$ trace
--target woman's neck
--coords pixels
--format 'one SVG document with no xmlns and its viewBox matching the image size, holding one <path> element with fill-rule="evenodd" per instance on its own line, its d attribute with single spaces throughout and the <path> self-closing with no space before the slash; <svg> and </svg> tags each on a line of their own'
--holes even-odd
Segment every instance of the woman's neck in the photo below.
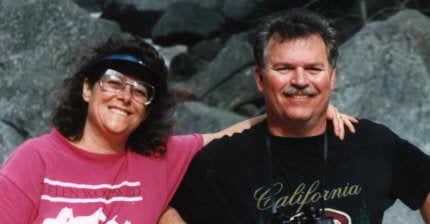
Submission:
<svg viewBox="0 0 430 224">
<path fill-rule="evenodd" d="M 95 153 L 106 154 L 110 154 L 119 153 L 125 151 L 126 144 L 127 138 L 123 137 L 109 136 L 104 135 L 100 133 L 96 133 L 86 130 L 85 129 L 82 138 L 78 140 L 71 142 L 71 143 L 80 148 L 87 151 Z"/>
</svg>

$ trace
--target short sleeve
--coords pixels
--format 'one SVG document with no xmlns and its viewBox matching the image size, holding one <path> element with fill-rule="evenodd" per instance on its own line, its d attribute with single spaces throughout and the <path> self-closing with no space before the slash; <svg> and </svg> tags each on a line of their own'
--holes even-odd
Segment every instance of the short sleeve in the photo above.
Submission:
<svg viewBox="0 0 430 224">
<path fill-rule="evenodd" d="M 39 156 L 38 151 L 34 148 L 33 144 L 39 145 L 34 141 L 28 141 L 17 148 L 5 162 L 0 172 L 0 202 L 0 215 L 5 223 L 27 223 L 35 217 L 37 209 L 35 209 L 38 205 L 41 192 L 44 166 L 42 161 Z"/>
<path fill-rule="evenodd" d="M 396 158 L 394 164 L 393 194 L 409 207 L 415 210 L 421 207 L 430 191 L 430 156 L 426 154 L 416 147 L 405 140 L 399 138 L 397 141 Z"/>
<path fill-rule="evenodd" d="M 209 218 L 210 214 L 208 205 L 210 202 L 210 198 L 207 193 L 205 178 L 202 169 L 200 165 L 201 161 L 199 154 L 192 161 L 186 174 L 180 186 L 172 200 L 170 206 L 174 207 L 185 221 L 190 224 L 199 223 L 210 223 Z"/>
<path fill-rule="evenodd" d="M 170 189 L 168 196 L 168 202 L 172 198 L 184 176 L 191 161 L 196 154 L 203 146 L 203 136 L 200 134 L 191 134 L 189 135 L 173 136 L 169 139 L 167 144 L 168 150 L 166 154 L 167 164 L 167 171 L 168 185 Z"/>
</svg>

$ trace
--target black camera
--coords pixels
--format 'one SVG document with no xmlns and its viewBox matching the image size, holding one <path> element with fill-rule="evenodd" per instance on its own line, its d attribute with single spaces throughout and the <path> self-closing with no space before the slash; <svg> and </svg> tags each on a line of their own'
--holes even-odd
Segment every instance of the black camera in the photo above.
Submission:
<svg viewBox="0 0 430 224">
<path fill-rule="evenodd" d="M 332 217 L 329 217 L 321 216 L 319 209 L 315 206 L 310 206 L 305 208 L 303 213 L 302 214 L 291 217 L 286 213 L 285 212 L 275 213 L 273 216 L 266 224 L 334 224 L 334 221 Z"/>
</svg>

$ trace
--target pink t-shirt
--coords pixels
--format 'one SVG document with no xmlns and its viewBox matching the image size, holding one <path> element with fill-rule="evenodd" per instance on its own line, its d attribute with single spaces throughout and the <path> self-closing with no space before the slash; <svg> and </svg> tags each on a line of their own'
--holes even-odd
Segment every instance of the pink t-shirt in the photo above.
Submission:
<svg viewBox="0 0 430 224">
<path fill-rule="evenodd" d="M 168 151 L 164 158 L 148 157 L 129 151 L 119 154 L 97 154 L 82 150 L 70 144 L 55 128 L 50 134 L 29 140 L 18 147 L 8 159 L 0 171 L 0 219 L 5 223 L 93 223 L 126 224 L 156 223 L 160 215 L 167 205 L 177 188 L 192 158 L 203 145 L 203 137 L 198 134 L 171 137 L 168 141 Z"/>
</svg>

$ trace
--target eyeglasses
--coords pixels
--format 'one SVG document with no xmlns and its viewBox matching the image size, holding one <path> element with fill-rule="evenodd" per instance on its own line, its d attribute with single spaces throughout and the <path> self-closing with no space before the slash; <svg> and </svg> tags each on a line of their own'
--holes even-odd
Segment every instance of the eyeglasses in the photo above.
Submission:
<svg viewBox="0 0 430 224">
<path fill-rule="evenodd" d="M 139 103 L 146 105 L 149 105 L 152 101 L 154 97 L 155 93 L 155 88 L 151 85 L 142 81 L 137 81 L 131 82 L 127 81 L 126 77 L 121 73 L 111 69 L 108 69 L 100 79 L 99 84 L 102 90 L 113 93 L 119 93 L 123 91 L 127 85 L 131 85 L 131 92 L 133 99 Z"/>
</svg>

